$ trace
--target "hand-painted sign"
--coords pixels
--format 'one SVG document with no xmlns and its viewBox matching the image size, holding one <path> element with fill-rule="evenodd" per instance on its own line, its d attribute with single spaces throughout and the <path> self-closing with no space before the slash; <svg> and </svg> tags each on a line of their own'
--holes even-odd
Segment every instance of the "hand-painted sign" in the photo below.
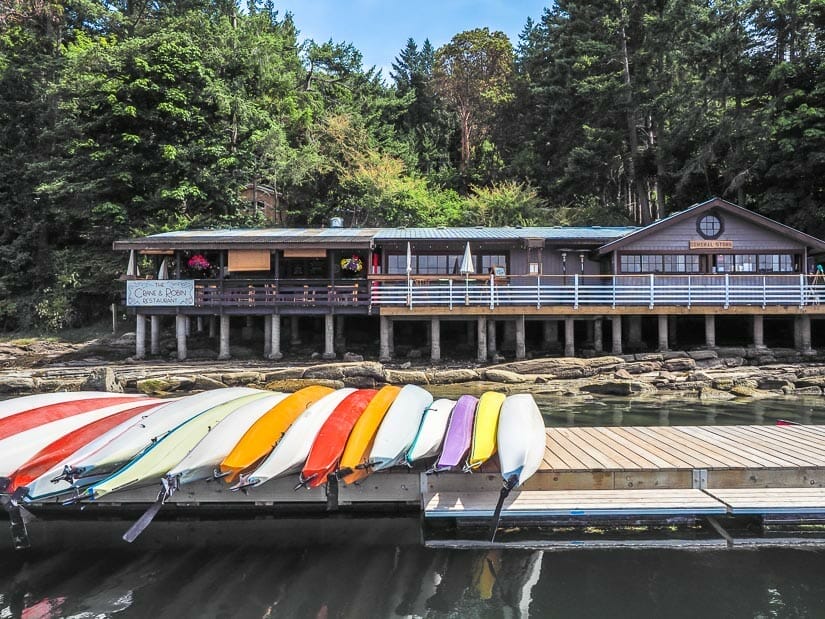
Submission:
<svg viewBox="0 0 825 619">
<path fill-rule="evenodd" d="M 194 280 L 127 280 L 127 287 L 126 306 L 194 306 Z"/>
<path fill-rule="evenodd" d="M 729 240 L 689 240 L 689 249 L 733 249 L 733 241 Z"/>
</svg>

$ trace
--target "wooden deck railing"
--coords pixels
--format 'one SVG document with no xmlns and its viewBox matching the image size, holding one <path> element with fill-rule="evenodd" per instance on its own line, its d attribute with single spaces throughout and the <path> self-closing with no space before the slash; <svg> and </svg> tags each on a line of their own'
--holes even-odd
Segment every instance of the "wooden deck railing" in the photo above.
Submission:
<svg viewBox="0 0 825 619">
<path fill-rule="evenodd" d="M 202 307 L 232 307 L 241 308 L 286 306 L 299 307 L 362 307 L 366 309 L 370 303 L 369 285 L 366 280 L 339 282 L 332 283 L 328 280 L 195 280 L 195 305 Z"/>
<path fill-rule="evenodd" d="M 809 276 L 801 275 L 721 274 L 717 275 L 644 275 L 589 276 L 575 275 L 568 276 L 450 277 L 399 277 L 381 276 L 372 278 L 370 301 L 372 306 L 440 307 L 483 306 L 492 309 L 503 306 L 567 306 L 577 310 L 580 306 L 645 306 L 652 309 L 657 306 L 759 306 L 805 306 L 819 303 L 821 296 L 825 301 L 825 286 L 815 285 Z"/>
<path fill-rule="evenodd" d="M 682 306 L 714 306 L 726 308 L 733 306 L 793 306 L 804 307 L 825 301 L 825 285 L 817 285 L 810 276 L 798 275 L 725 274 L 717 275 L 644 275 L 591 276 L 576 275 L 518 276 L 413 276 L 372 276 L 368 279 L 333 282 L 321 279 L 291 280 L 195 280 L 195 306 L 206 308 L 273 308 L 286 306 L 296 308 L 348 308 L 366 311 L 382 307 L 412 308 L 433 307 L 445 308 L 474 307 L 493 309 L 500 307 L 568 307 L 572 309 L 589 306 L 630 307 Z"/>
</svg>

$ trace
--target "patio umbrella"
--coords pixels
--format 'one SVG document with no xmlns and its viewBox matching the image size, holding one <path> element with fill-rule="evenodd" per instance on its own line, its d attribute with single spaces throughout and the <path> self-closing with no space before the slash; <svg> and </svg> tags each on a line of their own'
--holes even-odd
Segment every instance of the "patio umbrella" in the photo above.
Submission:
<svg viewBox="0 0 825 619">
<path fill-rule="evenodd" d="M 408 277 L 411 275 L 412 269 L 412 261 L 411 246 L 409 242 L 407 243 L 406 264 L 406 273 Z"/>
<path fill-rule="evenodd" d="M 463 258 L 460 267 L 460 273 L 463 274 L 468 275 L 475 272 L 469 241 L 466 246 Z"/>
<path fill-rule="evenodd" d="M 129 260 L 126 273 L 127 277 L 140 277 L 140 272 L 137 263 L 135 250 L 130 250 Z"/>
<path fill-rule="evenodd" d="M 168 267 L 167 258 L 164 257 L 162 261 L 158 270 L 157 277 L 158 280 L 164 280 L 169 279 Z"/>
</svg>

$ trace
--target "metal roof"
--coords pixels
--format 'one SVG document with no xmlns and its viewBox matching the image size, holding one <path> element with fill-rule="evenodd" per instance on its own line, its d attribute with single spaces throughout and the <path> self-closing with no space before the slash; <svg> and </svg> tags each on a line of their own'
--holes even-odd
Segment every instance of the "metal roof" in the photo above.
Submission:
<svg viewBox="0 0 825 619">
<path fill-rule="evenodd" d="M 274 247 L 286 245 L 319 244 L 326 247 L 335 248 L 357 245 L 369 245 L 374 242 L 437 240 L 446 241 L 518 241 L 530 238 L 537 238 L 552 241 L 571 241 L 602 243 L 616 239 L 636 231 L 636 227 L 465 227 L 409 228 L 319 228 L 310 229 L 290 228 L 255 229 L 192 230 L 162 233 L 140 238 L 121 240 L 114 243 L 114 249 L 153 249 L 192 248 L 215 249 L 229 247 L 239 248 L 263 245 Z"/>
<path fill-rule="evenodd" d="M 560 227 L 460 227 L 426 228 L 380 228 L 375 237 L 376 242 L 388 241 L 439 240 L 516 240 L 530 238 L 543 238 L 547 240 L 608 240 L 620 237 L 635 231 L 637 227 Z"/>
</svg>

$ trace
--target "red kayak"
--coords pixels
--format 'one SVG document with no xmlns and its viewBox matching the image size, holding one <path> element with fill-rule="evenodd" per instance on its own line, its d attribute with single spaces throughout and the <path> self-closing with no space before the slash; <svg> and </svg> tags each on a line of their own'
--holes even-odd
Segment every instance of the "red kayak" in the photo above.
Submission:
<svg viewBox="0 0 825 619">
<path fill-rule="evenodd" d="M 47 405 L 25 411 L 0 419 L 0 440 L 21 432 L 26 431 L 44 424 L 56 421 L 102 408 L 132 402 L 140 403 L 146 401 L 145 396 L 123 395 L 113 395 L 109 397 L 78 400 Z"/>
<path fill-rule="evenodd" d="M 378 392 L 374 389 L 359 389 L 344 398 L 328 418 L 319 431 L 311 448 L 300 478 L 301 485 L 311 488 L 319 486 L 326 482 L 328 474 L 335 471 L 353 427 L 369 403 Z"/>
<path fill-rule="evenodd" d="M 83 426 L 61 437 L 42 449 L 10 475 L 6 487 L 3 492 L 11 494 L 18 488 L 25 486 L 45 473 L 57 464 L 90 442 L 116 426 L 142 414 L 146 411 L 164 404 L 164 400 L 151 400 L 143 399 L 131 407 Z"/>
</svg>

